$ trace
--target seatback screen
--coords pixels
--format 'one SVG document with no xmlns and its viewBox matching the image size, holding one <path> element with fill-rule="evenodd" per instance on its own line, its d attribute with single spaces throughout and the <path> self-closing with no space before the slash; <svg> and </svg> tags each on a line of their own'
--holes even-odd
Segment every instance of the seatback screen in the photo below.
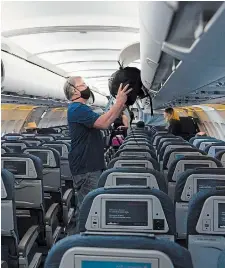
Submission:
<svg viewBox="0 0 225 268">
<path fill-rule="evenodd" d="M 201 164 L 195 163 L 197 164 L 184 164 L 184 169 L 185 171 L 197 168 L 208 168 L 209 166 L 209 164 Z"/>
<path fill-rule="evenodd" d="M 26 162 L 24 161 L 5 161 L 4 159 L 3 163 L 3 167 L 15 175 L 26 175 Z"/>
<path fill-rule="evenodd" d="M 139 262 L 135 262 L 127 261 L 126 262 L 122 261 L 110 261 L 112 260 L 104 261 L 96 261 L 90 260 L 92 261 L 82 261 L 82 265 L 81 268 L 152 268 L 152 264 L 148 262 L 148 263 Z"/>
<path fill-rule="evenodd" d="M 129 178 L 117 177 L 116 180 L 116 184 L 117 186 L 121 186 L 124 185 L 122 186 L 128 185 L 132 186 L 133 185 L 138 186 L 136 185 L 142 186 L 146 186 L 147 184 L 147 179 L 145 178 Z"/>
<path fill-rule="evenodd" d="M 218 206 L 218 228 L 221 228 L 225 230 L 225 203 L 219 203 Z"/>
<path fill-rule="evenodd" d="M 48 152 L 40 151 L 30 151 L 29 153 L 35 156 L 40 158 L 41 159 L 43 164 L 48 164 Z"/>
<path fill-rule="evenodd" d="M 20 153 L 21 151 L 21 145 L 16 145 L 18 146 L 14 145 L 7 145 L 7 149 L 8 148 L 14 152 L 16 153 Z"/>
<path fill-rule="evenodd" d="M 122 163 L 121 166 L 124 167 L 141 167 L 145 168 L 145 164 L 143 163 L 144 164 L 138 163 Z"/>
<path fill-rule="evenodd" d="M 180 159 L 184 157 L 184 155 L 180 154 L 176 154 L 175 156 L 175 160 L 176 160 Z"/>
<path fill-rule="evenodd" d="M 146 201 L 106 201 L 106 225 L 111 225 L 130 226 L 148 226 L 148 205 Z"/>
<path fill-rule="evenodd" d="M 198 179 L 197 182 L 197 191 L 205 190 L 220 186 L 225 186 L 225 180 L 209 179 Z"/>
</svg>

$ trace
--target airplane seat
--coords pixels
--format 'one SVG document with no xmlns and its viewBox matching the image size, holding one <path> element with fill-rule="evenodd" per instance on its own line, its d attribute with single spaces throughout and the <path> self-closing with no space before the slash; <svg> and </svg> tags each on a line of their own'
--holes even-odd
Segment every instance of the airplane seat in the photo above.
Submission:
<svg viewBox="0 0 225 268">
<path fill-rule="evenodd" d="M 160 165 L 160 169 L 163 170 L 163 160 L 166 153 L 172 149 L 181 148 L 189 148 L 193 147 L 187 142 L 183 141 L 179 141 L 173 140 L 175 141 L 164 141 L 160 150 L 158 152 L 157 150 L 158 156 L 158 160 Z"/>
<path fill-rule="evenodd" d="M 22 134 L 24 138 L 35 138 L 36 134 L 34 133 L 25 132 L 21 132 L 21 134 Z"/>
<path fill-rule="evenodd" d="M 134 169 L 126 168 L 114 168 L 106 170 L 102 173 L 99 179 L 98 186 L 98 188 L 104 187 L 105 188 L 118 188 L 116 187 L 127 188 L 131 187 L 139 188 L 143 188 L 158 189 L 166 193 L 168 193 L 167 185 L 164 176 L 159 172 L 153 169 L 138 169 L 132 168 Z"/>
<path fill-rule="evenodd" d="M 152 147 L 153 146 L 145 142 L 139 142 L 131 141 L 133 142 L 124 143 L 118 148 L 120 149 L 124 149 L 126 148 L 133 149 L 133 150 L 137 148 L 137 147 L 141 149 L 145 149 L 150 150 L 154 152 L 155 152 L 155 149 Z"/>
<path fill-rule="evenodd" d="M 35 137 L 43 141 L 44 142 L 48 142 L 56 140 L 56 138 L 51 134 L 36 134 Z"/>
<path fill-rule="evenodd" d="M 196 136 L 191 138 L 190 137 L 189 143 L 193 144 L 194 146 L 194 142 L 195 144 L 197 140 L 206 138 L 207 139 L 212 139 L 210 138 L 214 139 L 214 137 L 208 136 Z"/>
<path fill-rule="evenodd" d="M 208 268 L 217 267 L 218 262 L 222 252 L 225 250 L 225 187 L 217 187 L 210 190 L 203 190 L 197 193 L 192 199 L 189 204 L 188 216 L 187 223 L 187 228 L 188 248 L 191 254 L 194 266 L 194 267 L 199 268 L 203 267 Z"/>
<path fill-rule="evenodd" d="M 22 139 L 24 136 L 23 134 L 15 133 L 8 133 L 4 135 L 3 138 L 4 139 L 8 141 L 14 141 Z"/>
<path fill-rule="evenodd" d="M 159 165 L 156 159 L 147 157 L 135 156 L 137 157 L 131 156 L 121 156 L 119 157 L 113 158 L 110 162 L 107 167 L 107 169 L 113 168 L 120 168 L 124 167 L 129 168 L 145 168 L 154 169 L 158 171 L 159 171 Z"/>
<path fill-rule="evenodd" d="M 3 261 L 1 261 L 1 268 L 8 268 L 8 266 L 7 262 Z"/>
<path fill-rule="evenodd" d="M 22 236 L 18 230 L 16 214 L 15 193 L 15 179 L 12 173 L 5 169 L 2 169 L 1 174 L 1 258 L 3 262 L 1 267 L 7 267 L 6 264 L 11 268 L 16 268 L 21 267 L 28 268 L 35 268 L 40 266 L 42 255 L 41 253 L 37 252 L 37 241 L 40 230 L 38 225 L 32 225 L 26 229 L 26 231 Z"/>
<path fill-rule="evenodd" d="M 1 146 L 1 154 L 9 153 L 12 152 L 10 149 L 4 146 Z"/>
<path fill-rule="evenodd" d="M 175 142 L 181 142 L 185 143 L 185 142 L 187 143 L 183 138 L 179 137 L 172 137 L 168 138 L 164 137 L 158 140 L 159 142 L 157 146 L 156 147 L 157 153 L 158 155 L 160 151 L 163 146 L 167 143 L 172 142 L 170 143 Z"/>
<path fill-rule="evenodd" d="M 135 268 L 133 267 L 148 268 L 193 268 L 191 257 L 188 250 L 171 241 L 165 241 L 155 238 L 139 236 L 97 235 L 79 235 L 70 236 L 63 239 L 53 246 L 48 255 L 45 263 L 44 268 L 58 268 L 79 267 L 83 268 L 88 267 L 96 267 L 100 268 L 113 267 Z"/>
<path fill-rule="evenodd" d="M 222 151 L 218 152 L 215 156 L 215 158 L 219 160 L 225 168 L 225 150 Z"/>
<path fill-rule="evenodd" d="M 197 155 L 202 156 L 200 155 L 205 155 L 207 154 L 202 151 L 201 151 L 194 147 L 189 147 L 184 148 L 177 148 L 168 150 L 164 155 L 163 160 L 163 169 L 164 171 L 168 169 L 173 161 L 181 158 L 185 156 Z"/>
<path fill-rule="evenodd" d="M 203 137 L 198 137 L 194 139 L 192 144 L 196 147 L 199 148 L 199 147 L 201 143 L 201 142 L 205 142 L 209 141 L 207 142 L 213 141 L 216 139 L 213 137 L 201 136 Z M 189 142 L 190 144 L 190 141 Z"/>
<path fill-rule="evenodd" d="M 60 210 L 60 205 L 57 203 L 52 204 L 48 210 L 46 210 L 44 198 L 43 177 L 43 168 L 42 161 L 37 157 L 33 155 L 29 154 L 20 153 L 20 154 L 11 153 L 2 155 L 1 160 L 2 167 L 8 170 L 14 174 L 15 180 L 15 193 L 17 213 L 17 218 L 19 233 L 22 237 L 26 232 L 30 226 L 35 225 L 40 226 L 40 244 L 46 244 L 50 248 L 54 242 L 58 239 L 62 229 L 59 223 L 59 219 L 58 215 Z"/>
<path fill-rule="evenodd" d="M 139 156 L 150 157 L 156 159 L 156 155 L 154 151 L 149 149 L 139 148 L 138 146 L 135 148 L 129 148 L 129 146 L 122 149 L 120 149 L 115 153 L 114 157 L 125 156 Z"/>
<path fill-rule="evenodd" d="M 156 236 L 166 240 L 174 240 L 176 232 L 175 213 L 173 204 L 168 195 L 161 191 L 156 189 L 138 188 L 99 188 L 88 193 L 83 201 L 80 210 L 78 225 L 78 232 L 83 233 L 92 234 L 101 233 L 105 235 L 109 233 L 111 234 L 115 233 L 126 234 L 141 234 L 146 235 L 153 234 Z"/>
<path fill-rule="evenodd" d="M 61 180 L 61 175 L 60 156 L 57 150 L 47 147 L 31 147 L 33 148 L 28 148 L 23 151 L 25 153 L 31 154 L 38 157 L 42 160 L 43 166 L 43 183 L 45 198 L 46 209 L 48 209 L 52 204 L 57 203 L 61 204 L 61 209 L 60 214 L 64 225 L 67 226 L 70 222 L 74 214 L 74 208 L 72 204 L 74 203 L 74 189 L 72 188 L 64 187 L 65 190 L 63 192 L 63 183 Z"/>
<path fill-rule="evenodd" d="M 167 176 L 168 184 L 168 193 L 171 199 L 174 200 L 175 190 L 176 183 L 179 177 L 184 171 L 197 168 L 199 167 L 210 168 L 222 167 L 222 166 L 221 162 L 214 158 L 207 156 L 184 156 L 183 158 L 179 159 L 176 160 L 172 162 L 170 167 L 169 167 Z"/>
<path fill-rule="evenodd" d="M 176 212 L 176 225 L 177 229 L 178 237 L 182 239 L 186 237 L 187 222 L 188 208 L 189 201 L 190 201 L 194 194 L 205 189 L 210 189 L 217 186 L 225 186 L 225 168 L 197 168 L 195 169 L 186 171 L 182 173 L 178 180 L 176 184 L 175 191 L 175 195 L 174 199 Z"/>
<path fill-rule="evenodd" d="M 153 136 L 153 145 L 156 149 L 157 148 L 159 144 L 161 139 L 166 138 L 176 138 L 176 136 L 172 134 L 164 133 L 166 134 L 157 134 Z"/>
<path fill-rule="evenodd" d="M 25 142 L 27 141 L 14 140 L 16 141 L 11 140 L 7 140 L 2 143 L 2 146 L 9 148 L 13 153 L 21 153 L 21 151 L 25 148 L 30 147 L 29 143 Z"/>
<path fill-rule="evenodd" d="M 218 259 L 217 268 L 224 268 L 225 266 L 225 250 L 223 250 L 220 254 Z"/>
<path fill-rule="evenodd" d="M 199 148 L 199 149 L 204 151 L 206 147 L 206 146 L 218 143 L 221 143 L 222 141 L 215 138 L 214 139 L 206 140 L 202 140 L 201 142 L 201 140 L 197 142 L 196 147 Z"/>
<path fill-rule="evenodd" d="M 30 145 L 28 146 L 42 146 L 42 145 L 44 142 L 43 141 L 39 139 L 34 137 L 35 138 L 27 137 L 26 138 L 22 138 L 21 141 L 24 141 Z"/>
<path fill-rule="evenodd" d="M 71 171 L 70 170 L 68 158 L 69 153 L 70 149 L 70 145 L 68 143 L 60 141 L 54 141 L 50 142 L 45 142 L 43 145 L 43 147 L 50 147 L 57 150 L 59 153 L 61 158 L 60 162 L 61 166 L 61 172 L 62 180 L 68 185 L 70 185 L 70 188 L 74 188 Z"/>
<path fill-rule="evenodd" d="M 209 156 L 215 157 L 218 152 L 225 150 L 225 142 L 220 142 L 216 143 L 213 143 L 209 145 L 206 146 L 204 150 Z"/>
</svg>

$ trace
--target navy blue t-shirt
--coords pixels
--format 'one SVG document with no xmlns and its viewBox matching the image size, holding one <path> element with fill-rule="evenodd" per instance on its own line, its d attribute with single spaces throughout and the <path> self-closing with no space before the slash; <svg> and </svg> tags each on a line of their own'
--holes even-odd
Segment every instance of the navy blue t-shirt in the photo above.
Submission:
<svg viewBox="0 0 225 268">
<path fill-rule="evenodd" d="M 87 105 L 78 102 L 74 102 L 69 105 L 67 114 L 68 118 L 68 122 L 71 139 L 71 150 L 69 154 L 69 162 L 72 175 L 84 174 L 88 172 L 92 172 L 104 169 L 105 168 L 104 153 L 104 145 L 102 135 L 100 130 L 93 128 L 94 123 L 98 119 L 99 115 L 91 110 Z"/>
</svg>

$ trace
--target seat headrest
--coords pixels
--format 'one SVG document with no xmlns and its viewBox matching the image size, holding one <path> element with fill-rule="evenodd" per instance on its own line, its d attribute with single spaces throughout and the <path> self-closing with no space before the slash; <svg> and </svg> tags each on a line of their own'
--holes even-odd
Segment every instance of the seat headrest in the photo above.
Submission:
<svg viewBox="0 0 225 268">
<path fill-rule="evenodd" d="M 198 152 L 202 154 L 202 155 L 206 155 L 206 153 L 194 147 L 186 147 L 182 148 L 175 148 L 170 150 L 164 155 L 163 162 L 163 169 L 166 169 L 167 167 L 168 161 L 170 157 L 171 154 L 176 152 L 177 153 L 181 153 L 181 155 L 183 151 L 183 153 L 194 152 Z"/>
<path fill-rule="evenodd" d="M 84 248 L 83 253 L 86 247 L 98 249 L 98 252 L 102 252 L 107 248 L 108 250 L 113 249 L 117 249 L 117 253 L 122 251 L 119 249 L 125 249 L 134 251 L 135 250 L 141 250 L 147 253 L 149 258 L 151 258 L 151 252 L 148 252 L 148 250 L 152 250 L 162 252 L 167 255 L 170 260 L 175 268 L 193 268 L 191 256 L 188 250 L 180 246 L 176 243 L 166 240 L 161 239 L 139 236 L 123 236 L 101 235 L 81 235 L 79 234 L 66 237 L 55 244 L 50 250 L 46 259 L 44 268 L 52 267 L 50 268 L 61 268 L 60 264 L 63 258 L 67 252 L 77 248 Z M 67 262 L 62 267 L 67 267 L 71 264 Z M 74 260 L 75 253 L 72 251 L 72 260 Z M 112 256 L 109 251 L 107 255 Z M 96 252 L 92 256 L 96 257 Z M 120 257 L 124 257 L 120 253 Z M 133 257 L 132 254 L 129 258 Z"/>
<path fill-rule="evenodd" d="M 29 146 L 29 145 L 26 141 L 22 140 L 7 140 L 3 142 L 2 145 L 7 144 L 23 144 L 27 146 L 28 148 Z"/>
<path fill-rule="evenodd" d="M 174 160 L 169 168 L 167 177 L 168 179 L 168 181 L 173 181 L 172 179 L 177 166 L 180 162 L 182 163 L 189 164 L 188 162 L 192 161 L 193 169 L 194 169 L 201 166 L 199 165 L 204 165 L 204 163 L 203 161 L 207 162 L 206 163 L 210 161 L 212 163 L 216 163 L 214 164 L 218 167 L 222 167 L 222 163 L 216 159 L 212 157 L 206 156 L 184 156 L 184 157 L 180 159 Z M 198 163 L 198 161 L 201 161 L 201 163 Z"/>
<path fill-rule="evenodd" d="M 32 147 L 23 149 L 22 153 L 28 153 L 35 156 L 39 157 L 41 160 L 42 158 L 43 165 L 45 167 L 50 167 L 59 168 L 60 166 L 60 156 L 58 151 L 53 148 L 49 147 L 35 146 Z M 50 153 L 50 157 L 53 158 L 54 161 L 50 161 L 49 160 L 47 165 L 44 160 L 43 162 L 43 159 L 47 159 L 46 158 L 45 154 L 44 156 L 43 153 L 44 152 L 49 155 L 49 153 Z M 53 152 L 51 153 L 49 152 Z M 42 155 L 41 153 L 42 152 Z M 53 163 L 54 162 L 54 165 Z"/>
<path fill-rule="evenodd" d="M 215 157 L 217 158 L 215 159 L 221 160 L 222 158 L 225 154 L 225 150 L 218 152 Z"/>
<path fill-rule="evenodd" d="M 13 174 L 7 170 L 6 169 L 2 169 L 1 172 L 1 199 L 8 200 L 14 200 L 15 195 L 14 190 L 15 179 Z"/>
<path fill-rule="evenodd" d="M 137 169 L 133 168 L 132 170 L 128 168 L 112 168 L 107 170 L 102 173 L 99 179 L 98 186 L 98 188 L 105 187 L 105 184 L 109 175 L 115 173 L 120 173 L 119 177 L 122 177 L 123 174 L 127 176 L 127 175 L 132 174 L 140 174 L 138 176 L 143 173 L 146 174 L 152 174 L 155 178 L 158 184 L 160 190 L 166 193 L 168 192 L 167 186 L 163 174 L 153 169 Z M 135 186 L 135 188 L 138 188 L 138 186 Z"/>
<path fill-rule="evenodd" d="M 140 147 L 141 148 L 137 147 L 135 150 L 132 148 L 127 147 L 125 148 L 120 149 L 116 152 L 114 157 L 118 157 L 122 154 L 126 152 L 130 152 L 133 154 L 131 155 L 136 155 L 136 153 L 141 152 L 145 153 L 149 153 L 149 154 L 152 158 L 156 158 L 156 156 L 155 151 L 149 149 L 145 149 Z"/>
<path fill-rule="evenodd" d="M 4 135 L 3 138 L 4 139 L 8 141 L 9 140 L 15 141 L 16 140 L 20 139 L 24 137 L 22 134 L 16 133 L 8 133 Z"/>
<path fill-rule="evenodd" d="M 32 170 L 36 173 L 36 177 L 39 179 L 43 179 L 43 168 L 42 161 L 37 157 L 29 154 L 19 153 L 7 153 L 2 155 L 1 160 L 3 167 L 4 168 L 9 169 L 5 167 L 4 162 L 10 162 L 10 164 L 13 162 L 25 162 L 27 158 L 28 159 L 33 163 L 32 167 L 29 166 L 29 168 L 34 168 L 34 170 Z M 27 175 L 27 172 L 25 178 L 29 178 L 29 171 Z M 19 176 L 15 174 L 14 174 L 15 177 Z M 10 169 L 9 171 L 11 171 Z M 32 178 L 34 178 L 33 176 Z M 12 166 L 13 168 L 13 165 Z"/>
<path fill-rule="evenodd" d="M 162 217 L 160 210 L 162 209 L 163 212 L 168 225 L 168 229 L 167 234 L 171 235 L 175 235 L 176 229 L 175 216 L 174 207 L 172 202 L 168 195 L 161 191 L 156 189 L 148 189 L 144 188 L 144 189 L 131 188 L 127 189 L 123 188 L 110 188 L 106 189 L 102 188 L 99 188 L 87 194 L 81 206 L 80 212 L 79 223 L 79 227 L 78 225 L 79 232 L 84 232 L 88 229 L 85 227 L 89 224 L 88 219 L 92 218 L 92 213 L 97 210 L 95 200 L 97 203 L 97 198 L 100 197 L 102 201 L 105 195 L 106 200 L 110 195 L 110 201 L 113 195 L 118 198 L 116 199 L 118 204 L 118 200 L 122 200 L 120 198 L 121 195 L 132 195 L 132 198 L 136 198 L 140 200 L 140 196 L 146 196 L 147 199 L 152 197 L 159 201 L 159 206 L 157 211 Z M 101 209 L 102 205 L 101 203 L 98 208 Z M 158 228 L 153 226 L 152 229 Z M 106 213 L 103 208 L 103 213 Z M 164 229 L 165 225 L 161 230 Z M 99 217 L 102 219 L 102 216 Z M 130 196 L 129 199 L 130 202 Z M 95 214 L 96 217 L 96 211 Z"/>
<path fill-rule="evenodd" d="M 36 134 L 35 137 L 42 140 L 47 141 L 54 141 L 55 139 L 55 137 L 53 135 L 49 134 Z"/>
<path fill-rule="evenodd" d="M 113 166 L 118 162 L 124 162 L 123 166 L 121 167 L 128 167 L 128 164 L 130 168 L 135 168 L 135 165 L 142 165 L 141 161 L 143 164 L 142 168 L 146 168 L 145 163 L 146 162 L 151 163 L 154 169 L 159 171 L 159 165 L 156 159 L 147 157 L 135 156 L 137 157 L 131 156 L 119 156 L 121 157 L 117 157 L 113 159 L 112 159 L 108 165 L 108 169 L 111 168 L 115 167 Z M 126 163 L 127 162 L 129 163 Z"/>
<path fill-rule="evenodd" d="M 199 233 L 196 229 L 202 210 L 207 199 L 214 196 L 215 197 L 225 197 L 225 189 L 223 189 L 219 190 L 214 188 L 210 190 L 203 190 L 197 193 L 192 199 L 189 203 L 188 213 L 187 224 L 187 234 L 190 235 L 195 235 Z M 212 213 L 214 212 L 212 211 L 211 211 Z"/>
<path fill-rule="evenodd" d="M 222 185 L 225 185 L 225 168 L 197 168 L 195 169 L 186 171 L 182 173 L 178 180 L 176 184 L 175 191 L 175 198 L 174 198 L 176 202 L 182 202 L 181 197 L 182 194 L 186 183 L 189 177 L 193 175 L 203 175 L 207 175 L 207 177 L 210 177 L 210 182 L 213 186 L 213 179 L 215 175 L 218 175 L 219 177 L 224 176 L 224 181 L 222 181 Z M 208 188 L 208 183 L 207 186 Z M 202 176 L 201 177 L 202 180 Z M 220 184 L 221 186 L 221 183 Z M 193 185 L 192 186 L 193 188 Z"/>
</svg>

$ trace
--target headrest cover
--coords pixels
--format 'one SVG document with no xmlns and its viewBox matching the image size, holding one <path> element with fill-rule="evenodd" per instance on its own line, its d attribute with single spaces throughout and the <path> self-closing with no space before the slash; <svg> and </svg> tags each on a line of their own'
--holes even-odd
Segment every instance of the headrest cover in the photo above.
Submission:
<svg viewBox="0 0 225 268">
<path fill-rule="evenodd" d="M 129 84 L 129 88 L 133 88 L 133 90 L 128 94 L 128 98 L 126 104 L 127 106 L 132 105 L 134 104 L 138 96 L 142 98 L 143 96 L 144 98 L 144 93 L 142 90 L 142 84 L 141 80 L 140 71 L 138 68 L 132 67 L 127 67 L 123 69 L 122 68 L 111 75 L 111 77 L 109 80 L 109 89 L 112 96 L 114 97 L 116 96 L 121 83 L 123 84 L 123 87 L 128 84 Z"/>
</svg>

